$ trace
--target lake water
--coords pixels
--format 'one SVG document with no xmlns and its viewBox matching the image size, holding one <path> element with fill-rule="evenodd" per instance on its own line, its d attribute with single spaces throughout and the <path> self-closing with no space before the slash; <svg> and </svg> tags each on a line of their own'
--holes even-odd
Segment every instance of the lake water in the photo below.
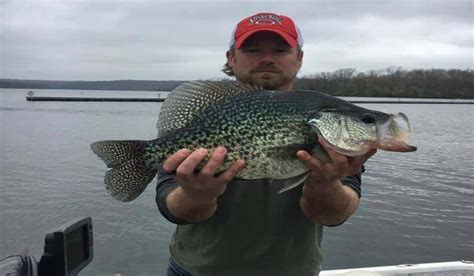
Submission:
<svg viewBox="0 0 474 276">
<path fill-rule="evenodd" d="M 119 202 L 108 195 L 103 185 L 105 166 L 89 149 L 89 143 L 104 139 L 152 139 L 157 135 L 155 126 L 161 103 L 103 102 L 25 102 L 26 89 L 0 89 L 0 258 L 20 252 L 22 248 L 28 248 L 39 261 L 43 248 L 44 235 L 68 221 L 86 216 L 93 217 L 94 233 L 94 261 L 79 275 L 111 275 L 118 272 L 124 275 L 163 275 L 169 258 L 168 244 L 175 227 L 160 215 L 155 204 L 155 185 L 150 185 L 138 199 L 129 203 Z M 358 211 L 341 227 L 325 228 L 324 243 L 327 254 L 324 269 L 463 260 L 474 260 L 474 122 L 474 105 L 467 105 L 365 104 L 364 107 L 387 112 L 405 112 L 411 120 L 412 129 L 410 144 L 418 146 L 418 152 L 405 154 L 380 152 L 368 161 L 363 178 L 363 195 Z M 158 92 L 82 91 L 35 90 L 36 95 L 56 95 L 134 97 L 158 97 Z"/>
</svg>

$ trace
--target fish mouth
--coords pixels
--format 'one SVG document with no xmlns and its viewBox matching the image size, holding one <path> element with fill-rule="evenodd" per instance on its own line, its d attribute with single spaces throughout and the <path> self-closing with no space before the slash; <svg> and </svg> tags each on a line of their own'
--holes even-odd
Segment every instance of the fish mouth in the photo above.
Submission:
<svg viewBox="0 0 474 276">
<path fill-rule="evenodd" d="M 397 114 L 391 114 L 388 120 L 384 124 L 377 126 L 377 140 L 378 142 L 376 148 L 381 149 L 386 151 L 407 152 L 412 152 L 418 149 L 414 146 L 410 145 L 405 142 L 407 139 L 411 131 L 409 123 L 408 118 L 404 113 L 399 113 Z"/>
</svg>

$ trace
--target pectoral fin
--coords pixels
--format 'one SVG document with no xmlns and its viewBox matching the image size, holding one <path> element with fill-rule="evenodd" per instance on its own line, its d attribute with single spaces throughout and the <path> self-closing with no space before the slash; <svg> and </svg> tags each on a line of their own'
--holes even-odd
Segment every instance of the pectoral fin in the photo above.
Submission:
<svg viewBox="0 0 474 276">
<path fill-rule="evenodd" d="M 287 191 L 291 189 L 296 187 L 304 182 L 308 177 L 310 173 L 309 171 L 305 173 L 292 178 L 287 179 L 284 184 L 284 187 L 278 191 L 278 193 L 282 193 Z"/>
</svg>

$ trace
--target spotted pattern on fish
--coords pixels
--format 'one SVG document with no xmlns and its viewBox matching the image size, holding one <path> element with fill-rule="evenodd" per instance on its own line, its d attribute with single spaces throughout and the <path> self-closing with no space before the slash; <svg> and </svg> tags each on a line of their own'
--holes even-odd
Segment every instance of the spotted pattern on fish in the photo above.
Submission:
<svg viewBox="0 0 474 276">
<path fill-rule="evenodd" d="M 157 125 L 159 138 L 149 141 L 100 141 L 92 144 L 91 148 L 107 165 L 110 169 L 106 174 L 105 181 L 108 191 L 116 198 L 123 201 L 130 201 L 137 197 L 153 178 L 164 160 L 179 149 L 186 148 L 192 151 L 199 148 L 206 148 L 211 154 L 216 147 L 223 146 L 227 148 L 227 155 L 222 166 L 218 170 L 219 172 L 230 167 L 235 160 L 242 159 L 246 161 L 246 166 L 236 177 L 243 179 L 294 179 L 300 184 L 309 170 L 296 156 L 297 150 L 305 150 L 321 160 L 328 160 L 326 152 L 318 145 L 316 133 L 324 132 L 318 129 L 314 120 L 322 117 L 323 112 L 334 112 L 358 124 L 365 124 L 359 120 L 362 114 L 371 114 L 379 120 L 388 120 L 386 114 L 362 108 L 338 98 L 314 91 L 267 91 L 248 85 L 244 85 L 234 82 L 207 82 L 199 81 L 184 84 L 172 91 L 163 104 Z M 318 121 L 321 127 L 325 128 L 325 121 Z M 338 128 L 330 131 L 340 131 Z"/>
<path fill-rule="evenodd" d="M 217 103 L 227 97 L 240 94 L 245 91 L 250 92 L 261 90 L 261 88 L 255 86 L 233 82 L 227 82 L 223 85 L 218 82 L 210 82 L 197 81 L 193 82 L 187 82 L 174 89 L 167 97 L 161 107 L 157 127 L 160 137 L 169 131 L 186 127 L 189 121 L 193 119 L 199 111 L 206 107 Z"/>
</svg>

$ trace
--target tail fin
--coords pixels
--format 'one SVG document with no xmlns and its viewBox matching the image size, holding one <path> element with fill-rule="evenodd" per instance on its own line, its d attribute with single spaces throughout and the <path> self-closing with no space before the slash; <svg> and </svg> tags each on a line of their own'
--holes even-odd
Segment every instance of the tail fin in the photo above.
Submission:
<svg viewBox="0 0 474 276">
<path fill-rule="evenodd" d="M 143 153 L 142 149 L 147 141 L 134 141 L 130 140 L 118 141 L 107 140 L 109 141 L 100 141 L 92 143 L 90 147 L 94 153 L 100 157 L 106 164 L 109 169 L 105 175 L 104 182 L 109 193 L 115 198 L 125 202 L 133 200 L 140 195 L 155 176 L 157 171 L 153 168 L 147 165 L 145 161 L 142 157 Z"/>
</svg>

